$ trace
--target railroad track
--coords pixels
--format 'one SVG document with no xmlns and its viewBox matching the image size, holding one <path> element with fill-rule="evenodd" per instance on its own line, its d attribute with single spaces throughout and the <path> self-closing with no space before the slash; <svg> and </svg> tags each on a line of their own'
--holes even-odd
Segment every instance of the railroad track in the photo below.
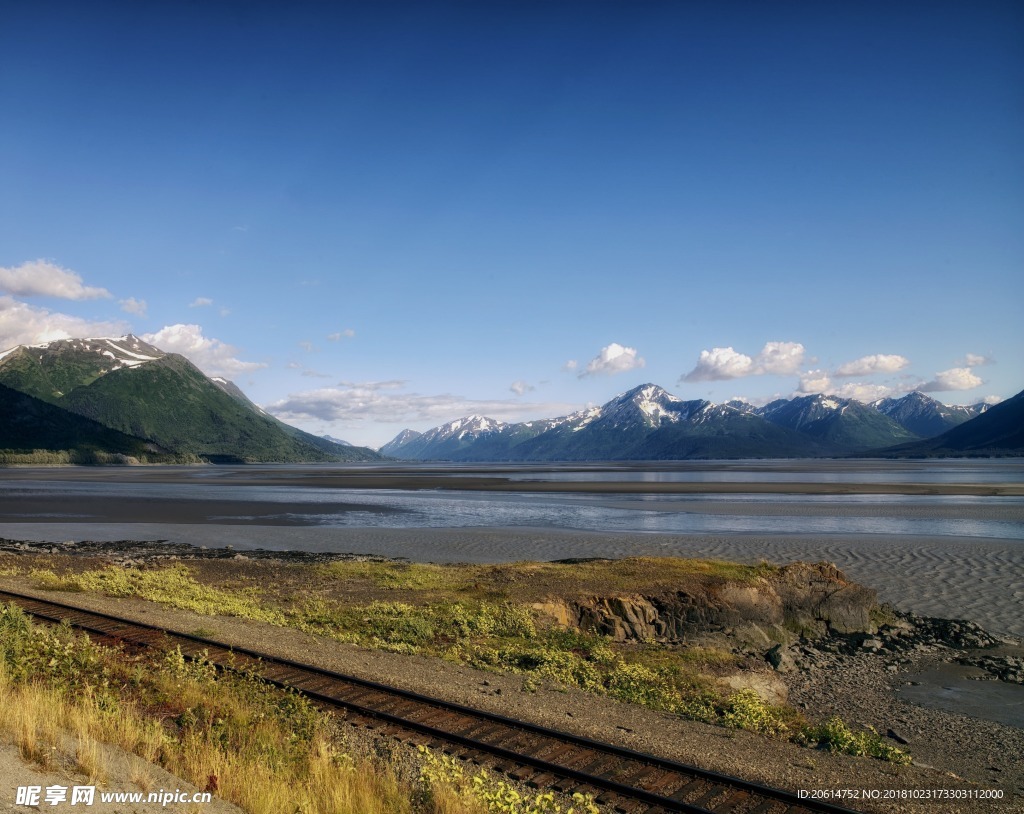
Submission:
<svg viewBox="0 0 1024 814">
<path fill-rule="evenodd" d="M 177 645 L 186 658 L 205 658 L 221 669 L 252 672 L 275 686 L 297 690 L 318 703 L 346 710 L 349 718 L 378 728 L 401 739 L 434 748 L 481 765 L 538 788 L 589 794 L 600 804 L 628 814 L 682 812 L 689 814 L 809 814 L 813 812 L 856 814 L 850 810 L 822 802 L 801 799 L 792 793 L 623 748 L 381 684 L 203 638 L 17 593 L 0 590 L 0 601 L 16 604 L 33 617 L 49 623 L 67 622 L 98 640 L 139 648 Z"/>
</svg>

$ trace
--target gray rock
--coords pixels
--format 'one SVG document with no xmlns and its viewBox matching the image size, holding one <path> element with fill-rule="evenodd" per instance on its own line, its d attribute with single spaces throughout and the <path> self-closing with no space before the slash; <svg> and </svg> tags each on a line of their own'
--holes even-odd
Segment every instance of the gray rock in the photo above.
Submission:
<svg viewBox="0 0 1024 814">
<path fill-rule="evenodd" d="M 787 648 L 784 648 L 781 644 L 777 644 L 766 652 L 765 658 L 774 669 L 779 672 L 791 672 L 796 669 L 796 665 L 792 655 Z"/>
</svg>

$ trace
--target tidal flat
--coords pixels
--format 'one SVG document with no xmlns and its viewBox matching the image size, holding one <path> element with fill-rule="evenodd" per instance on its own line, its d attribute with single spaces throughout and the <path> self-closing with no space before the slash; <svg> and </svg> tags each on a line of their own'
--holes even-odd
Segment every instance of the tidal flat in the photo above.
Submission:
<svg viewBox="0 0 1024 814">
<path fill-rule="evenodd" d="M 833 561 L 853 579 L 878 589 L 880 599 L 908 612 L 968 619 L 998 632 L 1024 635 L 1024 463 L 1021 459 L 925 461 L 795 460 L 589 465 L 304 465 L 101 467 L 14 467 L 0 470 L 0 537 L 40 542 L 137 540 L 182 543 L 200 547 L 346 553 L 440 563 L 489 563 L 595 557 L 614 558 L 641 556 L 707 557 L 745 562 Z"/>
</svg>

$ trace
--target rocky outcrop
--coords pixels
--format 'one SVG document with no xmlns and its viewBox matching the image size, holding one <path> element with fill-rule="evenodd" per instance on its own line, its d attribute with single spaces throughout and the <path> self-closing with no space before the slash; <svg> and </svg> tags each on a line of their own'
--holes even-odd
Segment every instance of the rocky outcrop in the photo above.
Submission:
<svg viewBox="0 0 1024 814">
<path fill-rule="evenodd" d="M 1024 684 L 1024 654 L 1019 641 L 1011 637 L 994 637 L 974 622 L 925 617 L 899 612 L 887 606 L 879 610 L 886 621 L 873 632 L 834 633 L 815 640 L 805 640 L 789 645 L 777 644 L 764 653 L 765 660 L 776 672 L 783 673 L 846 669 L 852 658 L 878 657 L 890 673 L 898 672 L 914 657 L 928 654 L 945 656 L 944 660 L 977 667 L 985 671 L 992 677 L 1006 682 Z"/>
<path fill-rule="evenodd" d="M 793 563 L 751 582 L 738 582 L 707 580 L 696 586 L 652 596 L 629 594 L 583 597 L 570 602 L 549 602 L 536 606 L 559 624 L 608 636 L 618 641 L 682 642 L 692 637 L 714 632 L 754 631 L 767 641 L 778 637 L 784 631 L 810 637 L 832 633 L 851 633 L 871 630 L 870 610 L 877 604 L 875 591 L 849 581 L 835 565 L 828 563 Z"/>
<path fill-rule="evenodd" d="M 853 633 L 872 630 L 870 612 L 877 604 L 877 591 L 848 580 L 834 564 L 822 562 L 817 564 L 795 563 L 781 568 L 774 580 L 774 588 L 782 603 L 782 612 L 786 623 L 804 626 L 817 633 Z"/>
</svg>

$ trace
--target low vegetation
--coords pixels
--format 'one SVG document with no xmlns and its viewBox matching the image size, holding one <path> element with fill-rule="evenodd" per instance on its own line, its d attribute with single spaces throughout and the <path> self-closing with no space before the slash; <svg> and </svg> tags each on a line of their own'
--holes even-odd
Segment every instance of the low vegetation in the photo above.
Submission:
<svg viewBox="0 0 1024 814">
<path fill-rule="evenodd" d="M 75 449 L 54 450 L 46 449 L 22 450 L 0 450 L 0 466 L 26 465 L 24 466 L 60 466 L 73 465 L 96 466 L 116 466 L 154 464 L 193 464 L 202 462 L 198 456 L 186 454 L 175 455 L 144 452 L 136 452 L 130 455 L 118 452 L 111 452 L 89 447 Z"/>
<path fill-rule="evenodd" d="M 284 811 L 331 814 L 579 814 L 597 811 L 588 799 L 579 798 L 566 805 L 551 795 L 526 796 L 482 771 L 470 776 L 446 757 L 423 753 L 419 773 L 405 778 L 390 763 L 351 751 L 332 715 L 324 713 L 299 696 L 276 689 L 251 676 L 218 674 L 209 663 L 186 661 L 178 650 L 130 657 L 121 652 L 98 646 L 65 626 L 53 628 L 33 625 L 19 609 L 0 605 L 0 732 L 16 743 L 23 757 L 45 767 L 64 761 L 101 786 L 107 780 L 106 743 L 141 758 L 131 776 L 140 790 L 148 790 L 147 764 L 157 764 L 202 789 L 213 791 L 252 814 L 279 814 Z"/>
<path fill-rule="evenodd" d="M 39 587 L 60 590 L 89 591 L 116 597 L 136 596 L 207 615 L 232 615 L 397 653 L 429 655 L 479 668 L 522 675 L 524 690 L 535 690 L 544 682 L 578 689 L 713 724 L 754 731 L 844 753 L 871 756 L 898 763 L 909 763 L 909 756 L 869 730 L 853 732 L 840 721 L 813 724 L 791 707 L 768 704 L 750 690 L 722 692 L 713 677 L 736 666 L 736 655 L 716 648 L 674 647 L 652 643 L 619 645 L 604 637 L 544 622 L 529 603 L 554 594 L 606 593 L 643 584 L 645 591 L 698 580 L 705 584 L 754 581 L 773 568 L 712 561 L 640 558 L 615 562 L 523 563 L 506 566 L 443 566 L 364 561 L 343 561 L 300 569 L 296 586 L 285 575 L 274 585 L 241 576 L 215 584 L 200 581 L 202 570 L 181 564 L 152 568 L 110 566 L 76 573 L 36 570 L 30 575 Z"/>
</svg>

